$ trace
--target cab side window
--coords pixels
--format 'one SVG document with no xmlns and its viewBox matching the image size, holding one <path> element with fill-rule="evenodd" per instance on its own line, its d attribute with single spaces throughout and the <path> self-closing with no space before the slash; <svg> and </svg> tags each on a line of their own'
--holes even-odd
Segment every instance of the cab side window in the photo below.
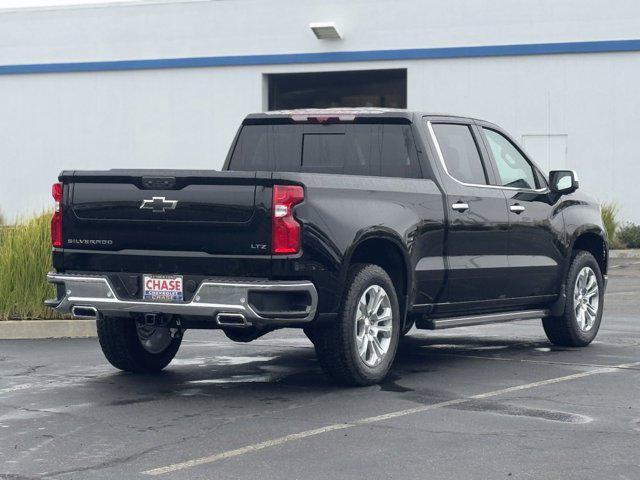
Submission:
<svg viewBox="0 0 640 480">
<path fill-rule="evenodd" d="M 468 125 L 454 124 L 432 124 L 432 125 L 448 174 L 457 180 L 464 183 L 479 185 L 487 185 L 487 180 L 486 172 L 475 141 L 470 129 Z"/>
<path fill-rule="evenodd" d="M 526 189 L 536 189 L 538 184 L 536 180 L 536 175 L 532 166 L 513 144 L 503 135 L 493 130 L 486 128 L 482 128 L 484 134 L 498 170 L 499 178 L 501 186 Z"/>
</svg>

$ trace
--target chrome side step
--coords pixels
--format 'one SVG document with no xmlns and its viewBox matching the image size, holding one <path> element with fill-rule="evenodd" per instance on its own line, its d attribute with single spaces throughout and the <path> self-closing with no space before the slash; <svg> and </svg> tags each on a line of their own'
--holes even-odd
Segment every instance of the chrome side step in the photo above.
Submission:
<svg viewBox="0 0 640 480">
<path fill-rule="evenodd" d="M 427 318 L 418 320 L 415 327 L 422 329 L 437 330 L 450 328 L 470 326 L 514 321 L 519 320 L 540 319 L 548 316 L 550 311 L 543 309 L 537 310 L 529 310 L 491 314 L 464 316 L 436 319 Z"/>
</svg>

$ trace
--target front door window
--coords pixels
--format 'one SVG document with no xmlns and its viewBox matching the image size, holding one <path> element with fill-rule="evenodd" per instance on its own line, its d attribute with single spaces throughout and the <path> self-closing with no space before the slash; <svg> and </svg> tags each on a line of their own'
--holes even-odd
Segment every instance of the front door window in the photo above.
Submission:
<svg viewBox="0 0 640 480">
<path fill-rule="evenodd" d="M 483 129 L 488 146 L 494 158 L 498 170 L 499 178 L 502 186 L 526 189 L 536 189 L 536 179 L 533 167 L 512 143 L 505 137 L 501 134 L 493 130 L 484 127 Z"/>
</svg>

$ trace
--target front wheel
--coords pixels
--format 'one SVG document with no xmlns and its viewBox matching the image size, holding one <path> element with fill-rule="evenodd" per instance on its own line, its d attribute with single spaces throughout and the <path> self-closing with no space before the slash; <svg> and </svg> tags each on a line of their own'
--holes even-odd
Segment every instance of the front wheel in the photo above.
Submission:
<svg viewBox="0 0 640 480">
<path fill-rule="evenodd" d="M 121 370 L 139 373 L 147 373 L 158 372 L 168 365 L 175 356 L 181 343 L 181 337 L 172 338 L 169 328 L 140 325 L 132 318 L 114 317 L 106 317 L 97 319 L 97 329 L 99 342 L 106 358 L 113 366 Z"/>
<path fill-rule="evenodd" d="M 396 354 L 400 332 L 400 316 L 397 295 L 393 284 L 387 273 L 379 266 L 368 264 L 359 264 L 352 267 L 349 272 L 347 286 L 340 311 L 335 323 L 314 332 L 314 344 L 321 367 L 333 379 L 340 383 L 361 386 L 374 384 L 383 380 L 388 373 Z"/>
<path fill-rule="evenodd" d="M 543 319 L 543 327 L 548 338 L 553 344 L 561 346 L 578 347 L 586 346 L 592 342 L 596 336 L 599 329 L 602 317 L 604 298 L 604 284 L 599 265 L 593 256 L 587 251 L 578 251 L 573 257 L 567 276 L 566 283 L 567 298 L 564 313 L 557 317 L 550 317 Z"/>
</svg>

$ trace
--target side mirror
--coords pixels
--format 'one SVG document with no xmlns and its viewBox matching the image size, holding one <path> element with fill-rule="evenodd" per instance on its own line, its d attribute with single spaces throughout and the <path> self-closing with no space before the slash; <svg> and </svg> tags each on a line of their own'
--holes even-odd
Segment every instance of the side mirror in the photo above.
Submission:
<svg viewBox="0 0 640 480">
<path fill-rule="evenodd" d="M 549 172 L 549 178 L 550 188 L 552 192 L 562 194 L 568 194 L 576 191 L 579 187 L 579 183 L 576 172 L 572 170 L 557 170 Z"/>
</svg>

